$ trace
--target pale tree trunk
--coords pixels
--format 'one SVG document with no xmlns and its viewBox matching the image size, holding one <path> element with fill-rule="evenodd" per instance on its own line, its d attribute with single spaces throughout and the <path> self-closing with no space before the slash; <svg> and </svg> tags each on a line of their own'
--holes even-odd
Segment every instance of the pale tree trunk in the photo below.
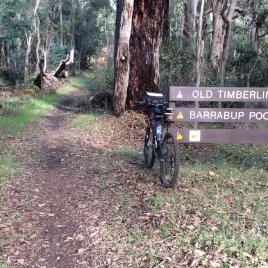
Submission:
<svg viewBox="0 0 268 268">
<path fill-rule="evenodd" d="M 185 16 L 183 13 L 180 20 L 180 23 L 177 24 L 181 26 L 179 28 L 177 25 L 176 29 L 177 27 L 178 37 L 178 42 L 179 40 L 179 36 L 180 38 L 183 37 L 184 28 L 185 20 Z"/>
<path fill-rule="evenodd" d="M 6 56 L 3 42 L 1 45 L 1 67 L 5 68 L 6 66 Z"/>
<path fill-rule="evenodd" d="M 122 115 L 125 111 L 127 95 L 127 91 L 129 83 L 130 58 L 129 44 L 130 40 L 132 24 L 132 20 L 134 4 L 134 0 L 124 0 L 121 13 L 120 26 L 118 33 L 118 45 L 116 57 L 115 72 L 115 85 L 113 99 L 113 104 L 114 110 L 116 115 Z"/>
<path fill-rule="evenodd" d="M 75 23 L 76 7 L 76 0 L 72 0 L 71 3 L 71 19 L 70 17 L 71 23 L 71 44 L 74 49 L 75 47 Z"/>
<path fill-rule="evenodd" d="M 6 64 L 9 69 L 11 66 L 10 51 L 10 49 L 8 48 L 10 48 L 8 43 L 6 43 Z"/>
<path fill-rule="evenodd" d="M 105 24 L 104 29 L 105 27 L 104 32 L 105 30 L 106 47 L 107 53 L 106 57 L 107 65 L 106 65 L 108 70 L 109 66 L 110 66 L 110 46 L 109 33 L 107 27 L 107 22 L 105 18 Z"/>
<path fill-rule="evenodd" d="M 194 46 L 194 41 L 196 29 L 196 16 L 198 0 L 187 0 L 184 7 L 184 19 L 185 19 L 184 23 L 184 27 L 183 32 L 186 38 L 191 39 L 193 43 L 193 48 Z"/>
<path fill-rule="evenodd" d="M 33 37 L 35 33 L 30 32 L 28 35 L 26 31 L 25 33 L 26 41 L 27 46 L 25 56 L 25 60 L 24 77 L 24 82 L 27 83 L 28 83 L 29 79 L 29 57 L 31 52 L 32 46 Z M 35 27 L 36 20 L 38 8 L 39 8 L 40 2 L 42 0 L 36 0 L 34 9 L 33 13 L 34 21 L 35 21 L 33 27 Z"/>
<path fill-rule="evenodd" d="M 60 39 L 61 53 L 63 52 L 63 15 L 62 4 L 62 0 L 59 0 L 59 9 L 60 25 Z"/>
<path fill-rule="evenodd" d="M 42 49 L 42 55 L 43 67 L 43 71 L 41 72 L 46 73 L 48 65 L 49 52 L 50 50 L 52 39 L 52 34 L 49 29 L 49 27 L 48 29 L 47 27 L 46 38 L 43 44 Z"/>
<path fill-rule="evenodd" d="M 156 1 L 152 0 L 136 0 L 134 3 L 134 7 L 131 37 L 130 44 L 131 59 L 130 64 L 130 78 L 128 90 L 128 101 L 129 106 L 133 100 L 134 101 L 143 99 L 146 91 L 159 92 L 160 88 L 159 58 L 160 54 L 161 38 L 161 33 L 163 25 L 164 11 L 164 7 L 167 0 L 160 0 Z"/>
<path fill-rule="evenodd" d="M 25 84 L 28 83 L 29 79 L 29 56 L 31 52 L 32 40 L 32 33 L 29 34 L 29 36 L 26 32 L 25 34 L 27 47 L 25 54 L 25 60 L 24 65 L 25 63 L 24 72 L 24 82 Z"/>
<path fill-rule="evenodd" d="M 44 63 L 43 68 L 43 72 L 45 73 L 47 69 L 48 65 L 49 52 L 50 50 L 52 38 L 52 34 L 49 32 L 48 31 L 45 43 L 42 50 Z"/>
<path fill-rule="evenodd" d="M 228 8 L 228 13 L 226 17 L 224 16 L 226 15 L 222 14 L 225 24 L 226 29 L 225 30 L 224 42 L 223 49 L 223 53 L 221 63 L 220 83 L 221 86 L 224 86 L 225 82 L 225 76 L 226 66 L 229 54 L 230 40 L 232 28 L 233 20 L 234 15 L 236 6 L 237 6 L 237 1 L 239 0 L 231 0 L 230 3 L 229 10 Z"/>
<path fill-rule="evenodd" d="M 197 45 L 197 49 L 196 72 L 196 86 L 199 87 L 200 85 L 201 79 L 202 67 L 201 69 L 203 54 L 202 56 L 203 48 L 203 38 L 202 34 L 203 26 L 204 5 L 204 0 L 201 0 L 201 4 L 199 16 L 198 27 Z"/>
<path fill-rule="evenodd" d="M 203 24 L 204 6 L 204 0 L 201 0 L 201 3 L 199 17 L 198 25 L 197 44 L 197 53 L 196 62 L 196 87 L 200 87 L 202 69 L 201 67 L 202 63 L 203 55 L 202 56 L 203 48 L 203 34 L 202 36 Z M 193 127 L 197 129 L 198 128 L 198 124 L 196 121 Z M 195 102 L 195 107 L 197 108 L 199 107 L 199 103 L 197 102 Z"/>
<path fill-rule="evenodd" d="M 35 30 L 37 39 L 36 46 L 36 75 L 39 71 L 40 59 L 40 46 L 41 42 L 40 31 L 40 21 L 38 16 L 36 16 L 35 23 Z"/>
</svg>

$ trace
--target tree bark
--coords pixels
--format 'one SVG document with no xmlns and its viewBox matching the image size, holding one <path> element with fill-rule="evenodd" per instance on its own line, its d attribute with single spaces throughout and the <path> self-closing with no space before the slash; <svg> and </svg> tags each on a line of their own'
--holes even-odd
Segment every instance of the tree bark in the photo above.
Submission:
<svg viewBox="0 0 268 268">
<path fill-rule="evenodd" d="M 130 78 L 128 90 L 128 104 L 134 101 L 143 99 L 146 91 L 159 92 L 160 88 L 159 60 L 161 41 L 161 31 L 163 26 L 164 10 L 164 6 L 167 0 L 160 0 L 156 1 L 152 0 L 136 0 L 134 4 L 134 8 L 130 46 L 131 57 L 130 64 Z"/>
<path fill-rule="evenodd" d="M 71 19 L 70 17 L 71 23 L 71 43 L 72 47 L 76 48 L 75 47 L 75 25 L 76 9 L 76 0 L 72 0 L 71 3 Z"/>
<path fill-rule="evenodd" d="M 200 86 L 201 78 L 201 66 L 202 60 L 203 42 L 203 34 L 202 36 L 203 24 L 204 6 L 204 0 L 201 0 L 201 4 L 199 16 L 198 29 L 197 45 L 197 49 L 196 72 L 196 87 L 198 87 Z"/>
<path fill-rule="evenodd" d="M 196 24 L 197 8 L 198 0 L 187 0 L 185 4 L 184 5 L 184 12 L 183 37 L 182 41 L 184 48 L 185 46 L 186 55 L 189 55 L 189 60 L 184 66 L 184 74 L 180 82 L 184 85 L 194 86 L 196 83 L 195 79 L 196 77 L 196 56 L 195 58 L 196 52 L 196 35 L 197 29 Z"/>
<path fill-rule="evenodd" d="M 1 46 L 1 67 L 5 68 L 6 66 L 6 55 L 4 47 L 4 43 L 2 43 Z"/>
<path fill-rule="evenodd" d="M 168 40 L 170 35 L 170 17 L 169 10 L 170 12 L 169 3 L 170 1 L 168 0 L 164 2 L 164 13 L 163 30 L 163 38 L 164 40 Z"/>
<path fill-rule="evenodd" d="M 213 22 L 213 32 L 212 36 L 211 53 L 211 66 L 214 71 L 218 71 L 220 64 L 221 57 L 223 52 L 224 36 L 225 35 L 224 28 L 224 21 L 222 17 L 222 15 L 226 6 L 223 0 L 213 0 L 212 2 Z"/>
<path fill-rule="evenodd" d="M 194 40 L 194 36 L 196 28 L 196 16 L 198 0 L 187 0 L 187 1 L 184 6 L 184 15 L 185 19 L 184 24 L 184 29 L 183 31 L 184 35 L 187 39 L 191 39 Z"/>
<path fill-rule="evenodd" d="M 32 47 L 32 43 L 35 32 L 36 34 L 36 26 L 37 28 L 36 21 L 37 13 L 40 3 L 41 0 L 36 0 L 33 12 L 34 25 L 33 26 L 35 29 L 35 31 L 34 32 L 30 32 L 29 35 L 26 31 L 25 33 L 27 48 L 25 54 L 25 59 L 24 76 L 24 83 L 27 83 L 29 80 L 29 58 L 31 51 Z"/>
<path fill-rule="evenodd" d="M 31 52 L 32 40 L 32 33 L 29 34 L 25 33 L 26 41 L 27 48 L 25 54 L 24 71 L 24 83 L 27 84 L 29 80 L 29 56 Z"/>
<path fill-rule="evenodd" d="M 63 15 L 62 0 L 59 0 L 59 9 L 60 25 L 60 39 L 61 53 L 63 52 Z"/>
<path fill-rule="evenodd" d="M 231 0 L 230 3 L 230 4 L 226 18 L 224 14 L 222 14 L 225 24 L 225 32 L 223 48 L 223 53 L 221 63 L 220 83 L 221 86 L 224 86 L 225 82 L 225 78 L 226 66 L 229 54 L 230 40 L 232 28 L 233 20 L 234 15 L 236 6 L 237 6 L 237 1 L 239 0 Z"/>
<path fill-rule="evenodd" d="M 134 0 L 124 0 L 122 8 L 119 28 L 118 33 L 118 39 L 116 52 L 115 77 L 115 83 L 113 99 L 113 104 L 114 110 L 116 115 L 121 116 L 125 111 L 126 102 L 127 96 L 127 91 L 129 83 L 130 55 L 129 49 L 129 45 L 131 33 L 133 12 L 134 4 Z"/>
<path fill-rule="evenodd" d="M 255 69 L 258 62 L 259 54 L 259 47 L 260 41 L 258 37 L 257 22 L 258 18 L 258 14 L 257 12 L 258 8 L 259 0 L 252 0 L 250 4 L 250 7 L 252 11 L 252 16 L 250 34 L 250 44 L 253 51 L 255 52 L 256 56 L 256 57 L 252 63 L 250 60 L 249 66 L 249 70 L 247 76 L 247 87 L 250 87 L 250 81 L 253 73 Z"/>
<path fill-rule="evenodd" d="M 118 48 L 119 37 L 120 29 L 121 19 L 123 4 L 123 0 L 117 0 L 116 3 L 117 3 L 116 8 L 116 14 L 115 31 L 114 49 L 114 66 L 116 65 L 116 61 Z"/>
<path fill-rule="evenodd" d="M 35 30 L 37 39 L 36 46 L 36 73 L 37 75 L 39 71 L 40 57 L 40 46 L 41 42 L 40 31 L 40 21 L 39 16 L 36 16 L 35 21 Z"/>
</svg>

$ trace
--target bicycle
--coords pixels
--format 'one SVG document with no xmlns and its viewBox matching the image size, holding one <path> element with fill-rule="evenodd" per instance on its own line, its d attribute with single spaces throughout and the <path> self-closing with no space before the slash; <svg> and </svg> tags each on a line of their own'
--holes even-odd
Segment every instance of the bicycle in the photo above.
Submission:
<svg viewBox="0 0 268 268">
<path fill-rule="evenodd" d="M 150 169 L 153 168 L 156 158 L 160 159 L 160 180 L 164 187 L 169 188 L 173 187 L 177 181 L 178 171 L 178 161 L 177 144 L 173 136 L 169 131 L 170 124 L 173 123 L 173 109 L 168 107 L 167 103 L 164 102 L 164 98 L 163 94 L 157 93 L 146 92 L 146 96 L 145 101 L 141 102 L 134 102 L 141 106 L 145 107 L 147 112 L 148 118 L 148 125 L 146 129 L 144 141 L 144 156 L 145 166 Z"/>
</svg>

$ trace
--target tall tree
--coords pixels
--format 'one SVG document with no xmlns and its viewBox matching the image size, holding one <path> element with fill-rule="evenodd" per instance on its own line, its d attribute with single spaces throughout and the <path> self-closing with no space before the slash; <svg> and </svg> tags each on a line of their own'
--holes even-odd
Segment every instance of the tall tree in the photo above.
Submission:
<svg viewBox="0 0 268 268">
<path fill-rule="evenodd" d="M 134 4 L 134 0 L 124 0 L 122 4 L 122 9 L 123 10 L 119 9 L 121 20 L 120 18 L 120 23 L 118 33 L 118 38 L 116 51 L 115 74 L 115 84 L 113 100 L 113 104 L 114 110 L 117 115 L 121 115 L 124 113 L 126 104 L 127 95 L 127 91 L 129 83 L 129 74 L 130 56 L 129 45 L 131 33 L 132 21 L 133 12 Z"/>
<path fill-rule="evenodd" d="M 198 87 L 200 86 L 202 69 L 201 67 L 202 63 L 202 53 L 204 45 L 203 42 L 203 33 L 202 35 L 203 29 L 203 24 L 204 6 L 204 0 L 201 0 L 199 16 L 198 25 L 197 30 L 198 28 L 197 43 L 196 41 L 197 46 L 197 50 L 196 55 L 197 53 L 196 60 L 196 86 Z"/>
<path fill-rule="evenodd" d="M 146 91 L 158 92 L 160 89 L 160 80 L 159 61 L 161 41 L 161 33 L 163 25 L 165 3 L 169 0 L 160 0 L 156 1 L 152 0 L 135 0 L 134 5 L 134 9 L 132 25 L 132 30 L 130 44 L 131 59 L 130 60 L 130 78 L 128 90 L 128 104 L 132 101 L 139 100 L 143 98 Z"/>
<path fill-rule="evenodd" d="M 211 68 L 217 72 L 220 65 L 220 61 L 222 56 L 225 32 L 224 31 L 224 21 L 222 16 L 227 8 L 226 1 L 220 0 L 213 0 L 212 2 L 213 22 L 213 26 L 212 24 L 213 30 L 212 36 L 211 51 L 211 56 L 210 54 L 211 62 Z"/>
<path fill-rule="evenodd" d="M 130 16 L 130 4 L 128 12 L 126 12 L 126 2 L 123 0 L 123 10 L 118 6 L 119 9 L 117 15 L 117 26 L 120 17 L 120 27 L 116 32 L 118 43 L 115 49 L 116 55 L 116 61 L 114 99 L 114 104 L 115 112 L 120 115 L 124 112 L 127 99 L 127 105 L 131 105 L 132 101 L 143 99 L 146 91 L 158 92 L 160 89 L 160 80 L 159 61 L 161 41 L 165 11 L 167 10 L 168 0 L 152 1 L 154 0 L 136 0 L 132 2 L 134 8 L 133 11 L 133 15 Z M 127 41 L 129 37 L 129 30 L 131 30 L 131 34 L 129 44 Z M 128 25 L 130 17 L 132 17 L 132 23 Z M 127 93 L 124 89 L 127 84 L 128 88 Z M 116 5 L 120 5 L 118 1 Z M 122 16 L 119 16 L 120 11 Z M 124 29 L 125 26 L 128 30 Z M 121 41 L 123 38 L 124 42 Z"/>
<path fill-rule="evenodd" d="M 234 15 L 238 0 L 230 0 L 229 6 L 226 16 L 223 12 L 222 16 L 225 23 L 225 33 L 223 46 L 223 50 L 221 62 L 220 79 L 220 85 L 224 87 L 225 79 L 226 66 L 229 54 L 229 50 L 231 34 L 233 21 Z"/>
<path fill-rule="evenodd" d="M 33 23 L 34 29 L 32 29 L 32 25 L 29 25 L 29 31 L 25 30 L 25 35 L 27 47 L 26 49 L 25 58 L 24 77 L 24 81 L 26 84 L 29 80 L 29 56 L 31 52 L 33 39 L 35 34 L 36 34 L 37 28 L 35 27 L 37 22 L 37 14 L 40 3 L 40 0 L 36 0 L 33 12 L 33 14 L 30 14 L 30 18 Z"/>
</svg>

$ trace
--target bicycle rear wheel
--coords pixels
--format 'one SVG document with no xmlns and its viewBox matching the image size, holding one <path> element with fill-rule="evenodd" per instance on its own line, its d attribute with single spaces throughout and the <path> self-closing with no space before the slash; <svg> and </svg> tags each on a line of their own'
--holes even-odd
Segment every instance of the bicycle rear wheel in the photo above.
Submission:
<svg viewBox="0 0 268 268">
<path fill-rule="evenodd" d="M 146 130 L 144 142 L 144 155 L 145 165 L 147 168 L 151 168 L 154 166 L 155 160 L 154 143 L 155 142 L 152 129 L 151 128 L 147 128 Z"/>
<path fill-rule="evenodd" d="M 173 137 L 170 133 L 167 133 L 164 138 L 161 148 L 160 170 L 160 178 L 161 182 L 166 188 L 170 188 L 174 186 L 177 180 L 178 174 L 178 156 L 177 145 Z"/>
</svg>

